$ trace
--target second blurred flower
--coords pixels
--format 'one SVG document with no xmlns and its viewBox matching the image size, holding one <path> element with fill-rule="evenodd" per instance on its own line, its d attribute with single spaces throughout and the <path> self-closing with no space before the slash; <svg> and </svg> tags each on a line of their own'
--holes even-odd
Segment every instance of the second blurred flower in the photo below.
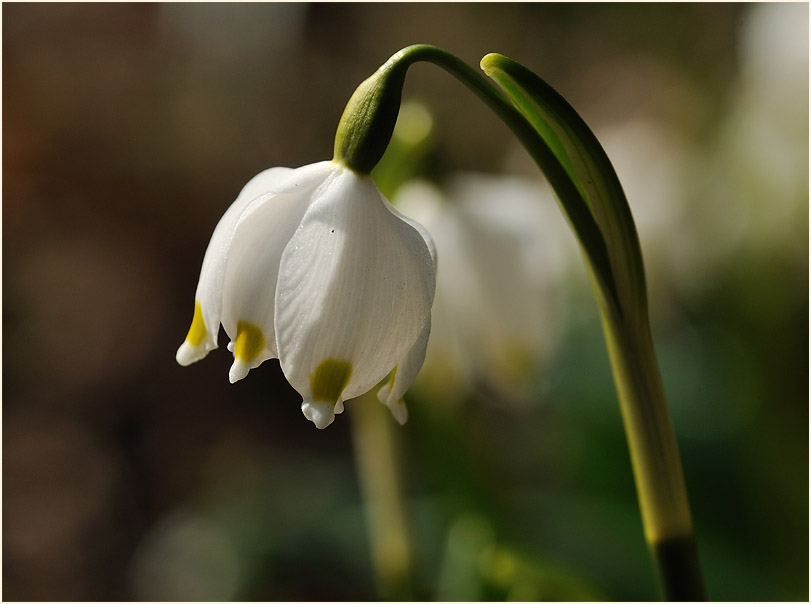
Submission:
<svg viewBox="0 0 811 604">
<path fill-rule="evenodd" d="M 560 282 L 577 249 L 556 207 L 551 192 L 541 183 L 522 178 L 463 173 L 450 178 L 444 190 L 421 180 L 403 185 L 395 199 L 398 208 L 425 226 L 436 242 L 440 258 L 432 335 L 420 381 L 429 387 L 442 389 L 447 397 L 468 387 L 484 388 L 507 400 L 523 400 L 529 395 L 538 363 L 552 351 L 559 334 L 556 309 L 560 293 Z"/>
</svg>

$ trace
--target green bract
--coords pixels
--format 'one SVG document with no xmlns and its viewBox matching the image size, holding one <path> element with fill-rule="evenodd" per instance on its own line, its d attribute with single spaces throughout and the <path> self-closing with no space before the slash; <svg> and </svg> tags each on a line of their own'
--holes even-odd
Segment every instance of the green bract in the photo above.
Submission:
<svg viewBox="0 0 811 604">
<path fill-rule="evenodd" d="M 393 133 L 400 107 L 402 89 L 407 66 L 398 61 L 399 53 L 390 59 L 356 89 L 346 106 L 337 129 L 334 147 L 334 160 L 361 174 L 369 174 L 382 157 Z"/>
</svg>

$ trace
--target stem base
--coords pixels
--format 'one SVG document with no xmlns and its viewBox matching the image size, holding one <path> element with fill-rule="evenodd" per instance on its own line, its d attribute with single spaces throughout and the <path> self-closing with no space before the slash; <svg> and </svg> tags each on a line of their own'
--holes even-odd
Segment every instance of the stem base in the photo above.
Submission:
<svg viewBox="0 0 811 604">
<path fill-rule="evenodd" d="M 668 539 L 651 544 L 651 548 L 661 591 L 662 600 L 673 601 L 706 601 L 706 596 L 698 560 L 697 546 L 694 536 Z"/>
</svg>

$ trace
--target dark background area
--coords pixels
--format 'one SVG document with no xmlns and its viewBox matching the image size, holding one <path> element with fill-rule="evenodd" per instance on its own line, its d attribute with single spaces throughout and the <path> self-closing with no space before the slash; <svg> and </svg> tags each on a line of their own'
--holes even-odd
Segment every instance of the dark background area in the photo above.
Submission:
<svg viewBox="0 0 811 604">
<path fill-rule="evenodd" d="M 808 7 L 804 4 L 292 4 L 3 4 L 3 597 L 7 600 L 355 600 L 377 599 L 347 416 L 321 432 L 306 420 L 275 359 L 231 386 L 225 345 L 189 369 L 179 367 L 173 357 L 188 328 L 200 264 L 214 225 L 245 182 L 268 166 L 298 166 L 330 158 L 337 121 L 354 88 L 394 52 L 412 43 L 435 43 L 475 66 L 487 52 L 500 52 L 519 61 L 553 84 L 594 128 L 616 165 L 638 223 L 648 274 L 654 335 L 682 455 L 710 599 L 724 600 L 808 600 Z M 416 555 L 416 599 L 651 599 L 657 596 L 640 521 L 629 460 L 597 311 L 582 267 L 575 265 L 560 279 L 561 310 L 549 319 L 558 334 L 554 348 L 532 364 L 530 402 L 512 404 L 479 383 L 469 384 L 450 401 L 426 380 L 407 396 L 412 419 L 397 434 L 403 467 L 404 494 Z M 542 182 L 505 127 L 456 81 L 431 65 L 417 65 L 409 73 L 404 96 L 422 102 L 433 114 L 436 143 L 421 175 L 441 184 L 458 172 L 500 173 Z M 493 550 L 502 553 L 503 566 L 480 563 Z"/>
</svg>

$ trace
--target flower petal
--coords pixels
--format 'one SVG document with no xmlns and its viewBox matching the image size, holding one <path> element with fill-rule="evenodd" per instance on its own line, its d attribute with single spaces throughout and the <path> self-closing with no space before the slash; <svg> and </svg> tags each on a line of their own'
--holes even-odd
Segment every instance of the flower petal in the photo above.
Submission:
<svg viewBox="0 0 811 604">
<path fill-rule="evenodd" d="M 403 396 L 415 379 L 424 361 L 431 328 L 430 314 L 422 332 L 403 360 L 394 367 L 389 380 L 377 393 L 378 399 L 389 408 L 393 416 L 401 425 L 406 422 L 408 415 Z"/>
<path fill-rule="evenodd" d="M 310 377 L 310 383 L 311 397 L 304 398 L 301 408 L 305 416 L 321 430 L 331 424 L 335 414 L 343 413 L 343 407 L 341 396 L 351 377 L 353 369 L 351 363 L 337 359 L 330 358 L 321 362 Z"/>
<path fill-rule="evenodd" d="M 313 192 L 332 170 L 330 162 L 322 162 L 286 173 L 276 185 L 275 192 L 263 194 L 252 202 L 242 214 L 235 229 L 224 277 L 222 323 L 226 332 L 233 341 L 234 362 L 228 378 L 233 382 L 245 377 L 249 371 L 268 359 L 278 356 L 275 339 L 274 314 L 276 285 L 281 255 L 300 222 L 309 205 Z"/>
<path fill-rule="evenodd" d="M 427 247 L 434 265 L 434 269 L 436 270 L 437 260 L 437 252 L 435 244 L 428 230 L 420 223 L 399 211 L 397 208 L 384 198 L 382 198 L 386 206 L 391 212 L 417 230 L 423 239 Z"/>
<path fill-rule="evenodd" d="M 282 254 L 276 297 L 275 323 L 277 344 L 283 372 L 304 399 L 303 410 L 317 424 L 328 425 L 338 403 L 366 392 L 387 375 L 406 354 L 420 335 L 428 317 L 435 290 L 435 265 L 426 239 L 419 231 L 397 215 L 382 197 L 369 177 L 362 177 L 339 165 L 318 190 L 299 227 Z M 345 384 L 336 379 L 328 388 L 313 388 L 322 378 L 324 363 L 344 364 L 350 368 Z"/>
<path fill-rule="evenodd" d="M 237 223 L 250 202 L 273 187 L 284 175 L 293 171 L 288 168 L 271 168 L 260 173 L 247 183 L 217 224 L 205 254 L 195 295 L 195 310 L 191 328 L 185 340 L 178 350 L 176 356 L 178 363 L 185 366 L 204 358 L 210 350 L 217 348 L 217 337 L 219 330 L 222 305 L 222 289 L 228 255 Z"/>
</svg>

